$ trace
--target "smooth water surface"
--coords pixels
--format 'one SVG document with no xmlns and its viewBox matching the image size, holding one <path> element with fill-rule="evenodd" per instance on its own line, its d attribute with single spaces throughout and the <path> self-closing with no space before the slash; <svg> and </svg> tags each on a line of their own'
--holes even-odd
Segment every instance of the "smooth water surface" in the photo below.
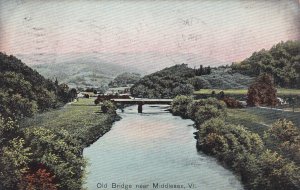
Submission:
<svg viewBox="0 0 300 190">
<path fill-rule="evenodd" d="M 165 111 L 168 106 L 156 106 L 144 105 L 142 114 L 137 114 L 137 106 L 133 106 L 125 108 L 124 112 L 117 113 L 123 118 L 119 121 L 115 122 L 111 130 L 89 147 L 84 149 L 84 157 L 88 159 L 86 187 L 90 190 L 97 189 L 125 189 L 120 186 L 120 188 L 113 188 L 112 183 L 132 185 L 132 189 L 173 189 L 171 188 L 153 188 L 153 183 L 183 185 L 184 189 L 215 190 L 226 190 L 243 189 L 239 180 L 229 171 L 225 169 L 216 162 L 216 160 L 206 155 L 197 152 L 196 147 L 196 141 L 193 136 L 194 129 L 192 120 L 184 120 Z M 138 184 L 149 185 L 144 188 L 137 187 Z"/>
</svg>

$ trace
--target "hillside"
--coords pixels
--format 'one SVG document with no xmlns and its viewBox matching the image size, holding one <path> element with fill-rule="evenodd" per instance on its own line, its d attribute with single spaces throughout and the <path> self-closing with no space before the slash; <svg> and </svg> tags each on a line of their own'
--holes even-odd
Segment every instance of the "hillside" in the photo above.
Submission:
<svg viewBox="0 0 300 190">
<path fill-rule="evenodd" d="M 17 57 L 29 63 L 32 68 L 37 70 L 40 74 L 47 78 L 54 80 L 57 78 L 61 83 L 65 83 L 72 87 L 79 87 L 83 88 L 92 87 L 100 89 L 107 86 L 109 82 L 113 80 L 117 75 L 126 72 L 140 72 L 140 70 L 134 68 L 129 65 L 121 64 L 106 59 L 94 54 L 74 54 L 70 53 L 61 55 L 55 54 L 45 54 L 37 56 L 33 55 L 17 55 Z"/>
<path fill-rule="evenodd" d="M 132 73 L 127 72 L 123 73 L 119 75 L 115 78 L 114 79 L 114 80 L 109 83 L 109 87 L 122 87 L 137 83 L 141 78 L 141 75 L 137 73 Z"/>
<path fill-rule="evenodd" d="M 15 117 L 32 116 L 35 112 L 42 111 L 59 106 L 60 104 L 69 100 L 69 91 L 68 86 L 64 85 L 58 85 L 58 83 L 55 83 L 50 80 L 46 79 L 36 71 L 24 64 L 22 61 L 11 55 L 9 56 L 0 52 L 0 114 L 5 117 Z"/>
<path fill-rule="evenodd" d="M 233 72 L 231 68 L 221 66 L 221 67 L 216 68 L 212 68 L 212 70 L 211 74 L 207 75 L 203 75 L 197 78 L 200 78 L 202 82 L 202 89 L 214 88 L 215 89 L 247 89 L 249 85 L 253 82 L 254 78 L 254 77 L 249 76 L 241 74 L 242 73 Z"/>
<path fill-rule="evenodd" d="M 243 74 L 255 77 L 263 73 L 268 73 L 272 75 L 274 79 L 275 85 L 276 83 L 279 87 L 286 88 L 300 88 L 300 41 L 288 41 L 286 42 L 281 42 L 275 45 L 269 50 L 262 49 L 262 50 L 253 53 L 250 57 L 239 63 L 233 63 L 231 67 L 232 67 L 233 71 Z"/>
<path fill-rule="evenodd" d="M 246 76 L 239 73 L 233 73 L 231 68 L 223 67 L 214 68 L 206 67 L 203 68 L 204 71 L 209 69 L 209 72 L 205 72 L 201 75 L 197 74 L 197 68 L 196 70 L 187 66 L 185 63 L 180 65 L 176 65 L 151 74 L 144 77 L 131 88 L 131 92 L 133 96 L 139 97 L 158 98 L 173 98 L 178 95 L 190 95 L 196 90 L 212 88 L 219 89 L 228 89 L 247 88 L 249 84 L 253 81 L 253 77 Z"/>
</svg>

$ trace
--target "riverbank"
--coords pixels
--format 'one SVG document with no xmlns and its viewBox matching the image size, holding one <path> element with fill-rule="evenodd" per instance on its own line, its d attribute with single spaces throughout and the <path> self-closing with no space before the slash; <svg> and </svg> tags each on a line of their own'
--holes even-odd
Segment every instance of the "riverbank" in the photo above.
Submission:
<svg viewBox="0 0 300 190">
<path fill-rule="evenodd" d="M 82 98 L 77 102 L 72 102 L 59 109 L 49 111 L 44 113 L 38 114 L 31 118 L 28 118 L 20 122 L 20 126 L 25 135 L 25 140 L 33 153 L 32 155 L 34 168 L 39 167 L 46 168 L 49 173 L 55 176 L 53 182 L 57 189 L 69 190 L 74 189 L 82 189 L 84 181 L 86 161 L 83 157 L 83 149 L 89 146 L 96 141 L 111 129 L 113 122 L 120 119 L 120 117 L 114 113 L 105 113 L 101 112 L 100 106 L 95 106 L 93 98 L 87 99 Z"/>
<path fill-rule="evenodd" d="M 94 102 L 94 98 L 81 98 L 78 102 L 74 102 L 70 103 L 59 109 L 50 111 L 44 113 L 38 114 L 31 118 L 28 118 L 20 123 L 20 127 L 41 127 L 49 129 L 53 131 L 58 131 L 65 130 L 72 136 L 80 141 L 82 149 L 87 147 L 98 139 L 111 129 L 113 122 L 119 120 L 120 118 L 118 115 L 105 113 L 101 112 L 100 106 L 95 106 Z"/>
<path fill-rule="evenodd" d="M 277 134 L 286 136 L 290 134 L 285 132 L 284 128 L 288 127 L 289 129 L 297 134 L 297 129 L 292 124 L 285 120 L 280 120 L 273 124 L 268 133 L 264 138 L 260 137 L 256 132 L 251 131 L 240 125 L 232 124 L 244 120 L 237 116 L 233 122 L 230 118 L 234 117 L 232 109 L 229 113 L 225 107 L 224 103 L 216 99 L 211 98 L 207 99 L 195 100 L 187 96 L 178 96 L 173 101 L 171 107 L 173 114 L 186 118 L 192 119 L 195 123 L 197 142 L 197 148 L 207 154 L 216 158 L 225 166 L 232 169 L 236 174 L 240 176 L 243 183 L 246 189 L 265 189 L 269 190 L 282 189 L 288 189 L 295 190 L 300 188 L 300 167 L 295 163 L 293 159 L 284 154 L 284 151 L 289 151 L 298 146 L 296 141 L 284 142 L 282 145 L 289 143 L 294 145 L 285 149 L 273 149 L 269 150 L 267 144 L 271 142 L 281 144 L 279 140 L 272 142 L 273 135 L 277 135 L 274 131 L 281 130 L 283 134 Z M 251 119 L 251 123 L 260 122 L 261 118 L 255 115 Z M 248 128 L 252 128 L 249 124 Z"/>
</svg>

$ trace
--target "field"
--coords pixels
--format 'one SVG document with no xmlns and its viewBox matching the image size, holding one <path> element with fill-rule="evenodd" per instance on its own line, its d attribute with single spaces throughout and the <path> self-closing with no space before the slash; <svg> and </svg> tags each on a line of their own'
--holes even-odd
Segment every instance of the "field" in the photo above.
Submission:
<svg viewBox="0 0 300 190">
<path fill-rule="evenodd" d="M 73 102 L 66 105 L 60 109 L 56 110 L 49 111 L 41 114 L 38 114 L 32 118 L 27 119 L 21 122 L 21 127 L 42 127 L 47 128 L 53 130 L 66 130 L 73 136 L 79 139 L 82 143 L 83 148 L 87 146 L 92 143 L 105 133 L 110 130 L 112 123 L 116 118 L 111 115 L 100 112 L 100 107 L 94 105 L 94 99 L 92 98 L 88 99 L 84 98 L 80 98 L 78 102 Z"/>
<path fill-rule="evenodd" d="M 277 89 L 278 96 L 283 95 L 300 95 L 300 89 L 287 89 L 281 88 Z M 224 89 L 224 93 L 230 95 L 246 95 L 248 91 L 248 89 Z M 195 91 L 194 94 L 196 95 L 209 95 L 214 91 L 215 91 L 217 95 L 222 89 L 202 89 L 198 91 Z"/>
<path fill-rule="evenodd" d="M 251 131 L 257 133 L 262 137 L 264 133 L 264 131 L 276 121 L 279 119 L 287 118 L 285 119 L 292 121 L 296 126 L 300 127 L 300 112 L 292 112 L 282 111 L 274 109 L 270 109 L 258 108 L 254 108 L 232 109 L 228 109 L 228 113 L 227 122 L 229 123 L 242 125 Z"/>
</svg>

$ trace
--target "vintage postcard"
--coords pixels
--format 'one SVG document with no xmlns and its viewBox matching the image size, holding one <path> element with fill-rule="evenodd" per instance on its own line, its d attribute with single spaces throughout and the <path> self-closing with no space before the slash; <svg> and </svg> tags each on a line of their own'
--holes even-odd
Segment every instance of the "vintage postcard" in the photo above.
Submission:
<svg viewBox="0 0 300 190">
<path fill-rule="evenodd" d="M 0 0 L 0 190 L 300 190 L 300 0 L 294 0 L 4 0 Z"/>
</svg>

